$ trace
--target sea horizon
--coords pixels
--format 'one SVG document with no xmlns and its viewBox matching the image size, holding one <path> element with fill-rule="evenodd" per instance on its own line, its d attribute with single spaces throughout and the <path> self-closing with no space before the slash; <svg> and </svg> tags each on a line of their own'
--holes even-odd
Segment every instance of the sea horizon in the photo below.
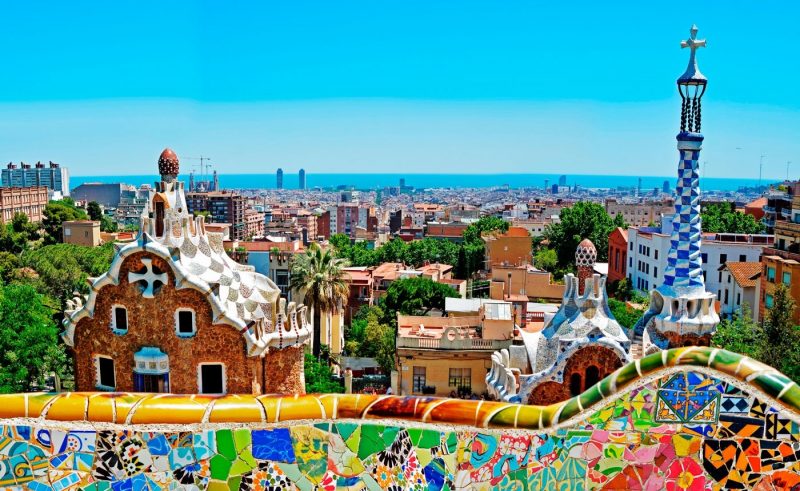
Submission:
<svg viewBox="0 0 800 491">
<path fill-rule="evenodd" d="M 400 186 L 400 180 L 404 178 L 406 186 L 416 188 L 493 188 L 507 186 L 511 188 L 544 188 L 546 180 L 550 186 L 557 183 L 562 174 L 522 173 L 483 174 L 475 173 L 432 173 L 428 174 L 412 173 L 328 173 L 310 174 L 306 174 L 306 189 L 320 188 L 333 189 L 343 186 L 366 190 Z M 566 183 L 570 186 L 577 185 L 584 188 L 597 188 L 638 187 L 640 177 L 642 191 L 648 192 L 656 188 L 661 189 L 665 181 L 669 182 L 670 189 L 674 189 L 677 177 L 664 176 L 601 175 L 597 174 L 566 174 Z M 224 189 L 276 189 L 276 173 L 262 174 L 247 173 L 241 174 L 227 173 L 219 175 L 220 187 Z M 160 179 L 157 175 L 140 174 L 136 175 L 80 175 L 70 176 L 70 184 L 73 189 L 84 183 L 120 183 L 137 186 L 154 183 Z M 711 191 L 736 191 L 743 187 L 759 186 L 759 179 L 707 177 L 700 180 L 701 188 Z M 298 173 L 284 173 L 284 190 L 298 189 Z M 188 184 L 188 174 L 183 174 L 179 178 Z M 775 181 L 765 179 L 761 182 L 766 185 Z M 196 181 L 203 180 L 195 176 Z"/>
</svg>

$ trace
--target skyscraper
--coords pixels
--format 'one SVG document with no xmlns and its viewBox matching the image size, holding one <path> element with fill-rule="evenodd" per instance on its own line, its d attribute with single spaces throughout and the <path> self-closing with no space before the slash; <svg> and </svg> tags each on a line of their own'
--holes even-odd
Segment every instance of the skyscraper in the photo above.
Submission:
<svg viewBox="0 0 800 491">
<path fill-rule="evenodd" d="M 283 170 L 280 168 L 277 169 L 276 178 L 276 188 L 279 189 L 283 189 Z"/>
<path fill-rule="evenodd" d="M 303 190 L 306 189 L 306 173 L 304 169 L 300 169 L 299 174 L 299 189 Z"/>
</svg>

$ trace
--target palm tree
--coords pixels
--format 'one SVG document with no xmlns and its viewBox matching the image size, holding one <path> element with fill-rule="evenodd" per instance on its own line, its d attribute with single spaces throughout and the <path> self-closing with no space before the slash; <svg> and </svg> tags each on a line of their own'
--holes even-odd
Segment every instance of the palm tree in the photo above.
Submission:
<svg viewBox="0 0 800 491">
<path fill-rule="evenodd" d="M 304 304 L 314 312 L 314 335 L 313 354 L 319 357 L 321 341 L 321 318 L 323 313 L 336 313 L 346 305 L 348 301 L 350 288 L 346 281 L 343 269 L 347 264 L 346 260 L 337 257 L 329 250 L 324 250 L 316 243 L 312 243 L 304 254 L 296 256 L 291 271 L 291 285 L 293 289 L 304 293 Z"/>
</svg>

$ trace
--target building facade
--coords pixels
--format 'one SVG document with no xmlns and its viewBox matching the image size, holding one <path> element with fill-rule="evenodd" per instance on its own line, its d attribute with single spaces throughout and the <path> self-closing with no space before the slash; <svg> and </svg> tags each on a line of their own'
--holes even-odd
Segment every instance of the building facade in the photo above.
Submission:
<svg viewBox="0 0 800 491">
<path fill-rule="evenodd" d="M 6 223 L 11 222 L 15 214 L 22 213 L 26 215 L 31 222 L 41 222 L 44 216 L 43 211 L 48 202 L 48 188 L 43 186 L 35 186 L 33 187 L 0 187 L 0 213 L 2 213 L 2 221 Z"/>
<path fill-rule="evenodd" d="M 719 301 L 721 306 L 720 315 L 727 318 L 747 312 L 755 323 L 759 321 L 759 303 L 760 279 L 762 267 L 760 262 L 735 262 L 729 261 L 721 266 L 719 270 L 722 274 L 722 284 Z"/>
<path fill-rule="evenodd" d="M 483 394 L 486 390 L 485 376 L 491 365 L 491 356 L 493 351 L 510 347 L 512 343 L 514 328 L 511 306 L 508 302 L 493 302 L 482 305 L 480 315 L 453 317 L 398 315 L 397 350 L 397 367 L 399 375 L 399 395 L 426 394 L 437 396 Z"/>
<path fill-rule="evenodd" d="M 51 161 L 47 166 L 39 162 L 33 166 L 23 163 L 18 166 L 10 162 L 6 168 L 2 170 L 2 187 L 32 187 L 43 186 L 52 192 L 58 193 L 61 196 L 65 197 L 70 195 L 69 179 L 69 173 L 67 168 L 62 167 L 58 164 Z"/>
<path fill-rule="evenodd" d="M 781 284 L 785 284 L 789 289 L 789 293 L 799 307 L 800 305 L 800 193 L 794 191 L 800 190 L 800 183 L 797 183 L 797 187 L 792 190 L 792 197 L 786 219 L 778 220 L 774 222 L 775 241 L 773 246 L 764 249 L 761 260 L 763 267 L 760 283 L 759 314 L 762 320 L 765 316 L 766 310 L 772 307 L 776 288 Z M 796 307 L 793 316 L 794 322 L 800 325 L 800 308 Z"/>
<path fill-rule="evenodd" d="M 117 208 L 121 201 L 124 192 L 131 188 L 123 183 L 83 183 L 72 190 L 71 197 L 77 201 L 84 201 L 89 202 L 94 201 L 107 208 Z"/>
<path fill-rule="evenodd" d="M 238 194 L 225 191 L 213 191 L 215 192 L 187 193 L 186 197 L 188 209 L 190 214 L 195 214 L 198 212 L 209 212 L 212 223 L 213 222 L 230 224 L 230 235 L 233 240 L 244 240 L 247 236 L 247 225 L 245 219 L 245 215 L 246 201 L 244 197 Z"/>
<path fill-rule="evenodd" d="M 99 246 L 102 242 L 101 236 L 100 225 L 100 221 L 82 220 L 66 221 L 62 223 L 63 238 L 63 242 L 66 243 L 84 246 L 93 247 Z"/>
<path fill-rule="evenodd" d="M 235 393 L 260 394 L 265 392 L 304 393 L 303 346 L 312 333 L 306 321 L 305 309 L 280 298 L 280 291 L 274 283 L 251 268 L 234 262 L 225 252 L 221 235 L 206 231 L 202 217 L 193 218 L 188 214 L 182 181 L 177 180 L 179 165 L 176 154 L 167 148 L 158 160 L 161 181 L 157 183 L 149 214 L 142 217 L 139 235 L 135 241 L 120 246 L 108 272 L 92 280 L 91 294 L 68 301 L 63 338 L 74 354 L 77 391 L 162 392 L 211 394 Z"/>
<path fill-rule="evenodd" d="M 623 279 L 627 278 L 628 231 L 617 226 L 609 235 L 608 242 L 608 279 L 609 285 L 613 285 Z"/>
</svg>

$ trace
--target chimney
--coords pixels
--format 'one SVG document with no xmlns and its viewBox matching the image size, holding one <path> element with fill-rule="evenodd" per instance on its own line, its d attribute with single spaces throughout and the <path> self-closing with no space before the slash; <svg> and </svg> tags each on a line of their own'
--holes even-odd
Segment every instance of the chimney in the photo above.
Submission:
<svg viewBox="0 0 800 491">
<path fill-rule="evenodd" d="M 44 167 L 44 166 L 39 160 L 35 165 L 36 168 L 39 169 L 43 169 Z"/>
<path fill-rule="evenodd" d="M 593 243 L 589 239 L 585 239 L 577 246 L 575 257 L 575 262 L 577 270 L 578 286 L 578 294 L 583 295 L 585 287 L 586 280 L 594 276 L 594 267 L 597 256 L 597 252 Z"/>
</svg>

